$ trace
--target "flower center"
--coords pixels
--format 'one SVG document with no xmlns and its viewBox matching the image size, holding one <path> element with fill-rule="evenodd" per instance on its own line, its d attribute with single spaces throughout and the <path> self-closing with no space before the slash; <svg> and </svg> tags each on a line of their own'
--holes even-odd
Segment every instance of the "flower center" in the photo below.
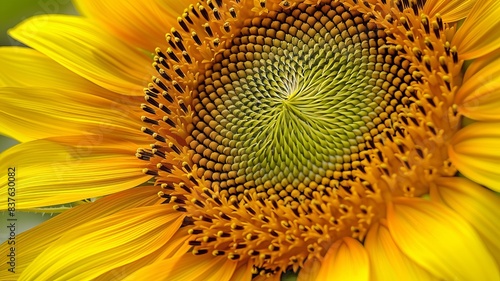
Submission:
<svg viewBox="0 0 500 281">
<path fill-rule="evenodd" d="M 397 9 L 411 11 L 397 30 L 411 36 L 404 40 L 381 27 L 395 22 L 388 12 L 380 23 L 371 12 L 363 13 L 337 2 L 314 5 L 301 4 L 247 20 L 237 26 L 238 32 L 230 33 L 231 25 L 246 8 L 241 1 L 208 1 L 190 7 L 178 21 L 184 32 L 174 30 L 166 36 L 169 46 L 164 53 L 159 47 L 153 64 L 162 78 L 155 77 L 147 89 L 143 131 L 155 139 L 151 149 L 138 149 L 137 157 L 148 162 L 145 173 L 155 176 L 156 184 L 162 188 L 159 194 L 170 207 L 185 214 L 185 227 L 193 254 L 210 254 L 253 263 L 255 273 L 270 275 L 292 268 L 296 270 L 313 257 L 321 258 L 334 241 L 347 236 L 363 240 L 370 225 L 385 216 L 386 204 L 392 197 L 425 195 L 434 178 L 441 175 L 453 175 L 456 171 L 450 164 L 446 150 L 446 142 L 458 126 L 458 117 L 449 100 L 453 80 L 448 70 L 457 68 L 457 54 L 446 40 L 444 25 L 439 17 L 431 19 L 418 12 L 422 5 L 400 5 Z M 439 51 L 438 61 L 432 61 L 426 53 Z M 261 1 L 261 8 L 265 9 L 266 1 Z M 404 48 L 401 42 L 410 44 Z"/>
<path fill-rule="evenodd" d="M 390 52 L 385 44 L 385 34 L 360 13 L 346 10 L 340 3 L 315 7 L 303 5 L 292 11 L 270 14 L 263 18 L 252 20 L 252 26 L 243 28 L 240 35 L 233 39 L 231 47 L 216 56 L 214 66 L 202 76 L 193 100 L 195 115 L 188 140 L 194 155 L 193 161 L 199 166 L 198 175 L 210 181 L 212 190 L 220 190 L 222 196 L 236 197 L 240 201 L 246 193 L 257 194 L 259 198 L 300 202 L 311 198 L 312 191 L 335 188 L 366 158 L 367 142 L 379 134 L 397 118 L 396 107 L 408 101 L 405 90 L 413 79 L 408 72 L 409 63 Z"/>
</svg>

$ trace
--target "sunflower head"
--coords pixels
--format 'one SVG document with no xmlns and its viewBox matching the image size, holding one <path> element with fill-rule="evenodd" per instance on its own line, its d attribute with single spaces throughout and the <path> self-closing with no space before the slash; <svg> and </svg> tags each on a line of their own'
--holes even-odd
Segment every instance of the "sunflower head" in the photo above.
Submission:
<svg viewBox="0 0 500 281">
<path fill-rule="evenodd" d="M 12 33 L 45 55 L 31 55 L 35 61 L 56 61 L 51 64 L 74 81 L 71 85 L 51 77 L 65 92 L 51 99 L 65 101 L 83 121 L 68 115 L 53 123 L 74 122 L 62 133 L 47 125 L 48 133 L 25 132 L 29 137 L 50 140 L 55 159 L 66 160 L 68 147 L 86 148 L 80 140 L 91 132 L 99 137 L 78 165 L 73 165 L 64 187 L 78 179 L 89 189 L 61 192 L 66 200 L 111 194 L 99 200 L 74 208 L 28 234 L 21 241 L 32 240 L 52 226 L 63 225 L 58 233 L 23 256 L 32 263 L 20 275 L 24 280 L 109 279 L 128 274 L 126 279 L 179 280 L 278 280 L 287 271 L 298 272 L 298 280 L 456 280 L 498 280 L 500 258 L 498 196 L 489 189 L 499 191 L 499 100 L 500 48 L 498 13 L 500 2 L 489 0 L 452 1 L 434 0 L 355 0 L 333 1 L 226 0 L 128 2 L 118 11 L 111 0 L 78 3 L 87 18 L 65 17 L 34 34 L 24 24 Z M 109 105 L 127 109 L 127 118 L 118 118 L 114 108 L 99 115 L 109 130 L 96 131 L 95 119 L 87 117 Z M 44 166 L 42 153 L 32 156 L 37 167 Z M 35 202 L 61 203 L 62 199 L 53 197 Z M 73 250 L 84 244 L 94 244 L 80 252 Z M 41 148 L 27 143 L 19 149 Z M 61 39 L 63 48 L 51 49 Z M 144 50 L 154 51 L 151 57 L 144 56 Z M 465 127 L 464 117 L 474 121 Z M 79 225 L 83 214 L 89 221 Z M 80 61 L 93 63 L 82 68 Z M 24 130 L 10 125 L 9 130 Z"/>
</svg>

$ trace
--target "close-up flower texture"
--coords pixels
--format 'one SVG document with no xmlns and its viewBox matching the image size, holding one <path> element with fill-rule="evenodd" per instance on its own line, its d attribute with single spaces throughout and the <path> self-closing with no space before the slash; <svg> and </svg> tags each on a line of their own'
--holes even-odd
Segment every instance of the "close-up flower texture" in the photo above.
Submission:
<svg viewBox="0 0 500 281">
<path fill-rule="evenodd" d="M 77 15 L 44 14 L 28 18 L 9 31 L 9 36 L 25 45 L 0 47 L 0 133 L 20 142 L 0 155 L 2 172 L 16 166 L 16 209 L 29 212 L 59 212 L 56 216 L 17 236 L 15 274 L 7 262 L 0 264 L 0 280 L 278 280 L 282 278 L 302 280 L 500 280 L 500 1 L 496 0 L 170 0 L 144 1 L 76 0 Z M 2 202 L 7 202 L 7 171 L 0 178 Z M 12 245 L 5 241 L 0 247 L 3 258 Z"/>
</svg>

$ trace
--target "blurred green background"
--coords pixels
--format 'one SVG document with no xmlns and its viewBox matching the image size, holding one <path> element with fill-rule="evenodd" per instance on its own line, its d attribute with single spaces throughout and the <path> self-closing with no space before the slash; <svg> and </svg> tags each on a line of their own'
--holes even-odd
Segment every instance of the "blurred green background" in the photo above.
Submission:
<svg viewBox="0 0 500 281">
<path fill-rule="evenodd" d="M 38 15 L 59 13 L 70 14 L 75 14 L 76 12 L 70 0 L 0 0 L 0 46 L 19 45 L 23 45 L 10 38 L 7 34 L 7 30 L 13 27 L 17 24 L 30 17 Z M 16 232 L 18 234 L 50 218 L 51 214 L 42 214 L 26 212 L 16 212 L 17 224 Z M 0 152 L 1 152 L 16 144 L 16 141 L 1 135 L 0 136 Z M 0 231 L 0 243 L 8 238 L 6 231 Z M 7 212 L 0 212 L 0 222 L 6 222 L 7 216 Z M 0 202 L 0 204 L 7 204 L 4 202 Z"/>
<path fill-rule="evenodd" d="M 36 15 L 60 13 L 67 13 L 74 14 L 76 12 L 70 0 L 0 0 L 0 45 L 19 45 L 19 43 L 8 37 L 7 30 L 23 20 Z"/>
</svg>

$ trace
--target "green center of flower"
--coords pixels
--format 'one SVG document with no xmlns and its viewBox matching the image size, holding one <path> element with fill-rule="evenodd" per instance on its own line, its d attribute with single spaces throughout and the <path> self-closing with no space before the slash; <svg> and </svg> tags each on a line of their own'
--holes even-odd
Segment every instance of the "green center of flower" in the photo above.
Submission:
<svg viewBox="0 0 500 281">
<path fill-rule="evenodd" d="M 240 35 L 233 39 L 231 46 L 216 56 L 214 66 L 202 76 L 193 100 L 195 115 L 188 143 L 194 154 L 193 161 L 199 166 L 198 175 L 210 181 L 213 190 L 220 190 L 223 195 L 241 200 L 244 194 L 257 193 L 259 198 L 303 202 L 313 191 L 337 187 L 342 180 L 350 177 L 350 171 L 360 165 L 369 141 L 383 131 L 389 123 L 396 106 L 402 103 L 403 92 L 412 78 L 405 69 L 404 62 L 388 50 L 380 47 L 385 46 L 385 33 L 379 30 L 359 13 L 347 10 L 341 5 L 324 5 L 316 8 L 305 6 L 286 13 L 270 13 L 268 17 L 252 21 L 252 26 L 243 28 Z"/>
</svg>

